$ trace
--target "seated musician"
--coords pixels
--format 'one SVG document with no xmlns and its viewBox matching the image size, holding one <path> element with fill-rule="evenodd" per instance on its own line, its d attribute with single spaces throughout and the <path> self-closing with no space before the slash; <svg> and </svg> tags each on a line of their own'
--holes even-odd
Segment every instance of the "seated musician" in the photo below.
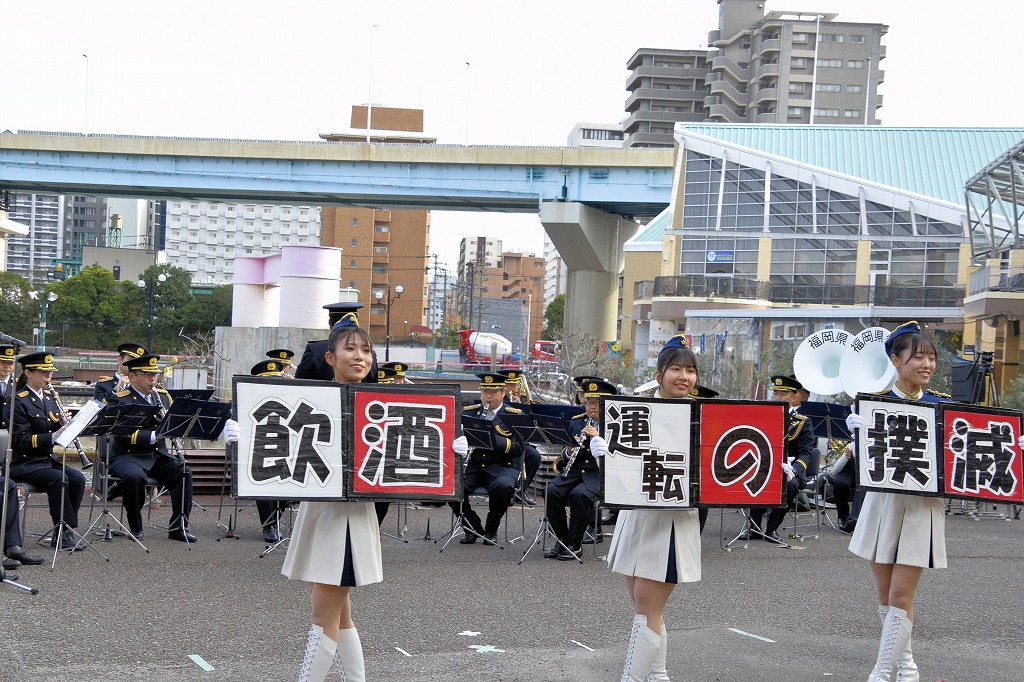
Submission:
<svg viewBox="0 0 1024 682">
<path fill-rule="evenodd" d="M 3 560 L 3 569 L 7 571 L 17 569 L 24 565 L 39 565 L 43 563 L 43 558 L 28 553 L 23 550 L 19 511 L 19 501 L 15 483 L 7 479 L 0 473 L 0 505 L 6 505 L 6 531 L 4 535 Z M 2 469 L 2 455 L 0 455 L 0 469 Z"/>
<path fill-rule="evenodd" d="M 528 402 L 521 394 L 521 387 L 522 373 L 518 370 L 505 370 L 497 373 L 505 376 L 503 402 L 514 406 L 519 404 Z M 525 490 L 529 489 L 542 462 L 542 457 L 537 447 L 529 443 L 524 443 Z M 536 502 L 531 496 L 527 495 L 520 501 L 529 506 L 535 506 Z"/>
<path fill-rule="evenodd" d="M 398 384 L 412 383 L 406 380 L 406 374 L 408 370 L 408 364 L 400 362 L 388 362 L 380 366 L 383 368 L 388 368 L 395 371 L 393 383 Z"/>
<path fill-rule="evenodd" d="M 464 408 L 466 414 L 482 417 L 493 422 L 495 449 L 474 448 L 470 451 L 464 473 L 464 498 L 461 503 L 455 502 L 449 503 L 455 513 L 462 515 L 465 536 L 459 541 L 463 544 L 473 544 L 478 537 L 483 537 L 484 544 L 497 545 L 496 535 L 502 519 L 512 501 L 518 483 L 519 473 L 516 460 L 524 453 L 521 444 L 513 438 L 512 432 L 501 423 L 501 413 L 519 413 L 519 409 L 502 403 L 504 378 L 501 374 L 486 373 L 478 375 L 481 381 L 480 387 L 481 403 Z M 469 501 L 470 493 L 478 487 L 486 487 L 488 491 L 489 509 L 485 524 L 481 525 L 481 519 L 471 507 Z"/>
<path fill-rule="evenodd" d="M 113 377 L 102 377 L 94 383 L 94 398 L 102 402 L 106 401 L 116 392 L 122 390 L 128 386 L 128 381 L 127 377 L 128 371 L 124 363 L 128 360 L 137 358 L 148 353 L 147 349 L 139 344 L 132 342 L 127 342 L 117 346 L 116 350 L 118 354 L 116 371 Z"/>
<path fill-rule="evenodd" d="M 286 500 L 271 500 L 261 499 L 256 501 L 256 505 L 262 528 L 264 541 L 272 544 L 280 541 L 280 515 L 288 506 L 290 502 Z M 283 358 L 279 358 L 260 362 L 253 366 L 250 371 L 251 376 L 274 377 L 284 377 L 289 376 Z M 280 354 L 281 351 L 269 351 L 268 356 L 274 353 Z"/>
<path fill-rule="evenodd" d="M 561 457 L 554 465 L 558 475 L 547 485 L 546 504 L 546 515 L 550 526 L 558 541 L 544 553 L 545 558 L 556 558 L 560 560 L 573 560 L 579 557 L 585 530 L 592 520 L 595 504 L 600 498 L 601 481 L 600 460 L 608 449 L 603 440 L 592 441 L 598 434 L 600 410 L 600 396 L 617 395 L 616 387 L 600 379 L 583 383 L 586 412 L 571 419 L 571 428 L 574 436 L 581 445 L 577 448 L 566 448 Z M 570 512 L 568 522 L 565 509 L 568 504 Z"/>
<path fill-rule="evenodd" d="M 286 376 L 292 379 L 293 371 L 292 359 L 295 354 L 291 349 L 278 348 L 267 351 L 266 356 L 277 363 L 282 376 Z"/>
<path fill-rule="evenodd" d="M 128 526 L 133 536 L 142 540 L 143 532 L 141 511 L 144 501 L 147 475 L 169 490 L 172 505 L 172 514 L 168 527 L 168 539 L 196 543 L 197 537 L 188 531 L 189 512 L 192 506 L 192 470 L 169 451 L 166 439 L 157 437 L 157 428 L 171 405 L 171 398 L 167 391 L 156 386 L 161 370 L 158 366 L 159 355 L 146 354 L 124 362 L 128 372 L 129 387 L 114 394 L 107 404 L 145 404 L 159 407 L 148 428 L 140 429 L 129 435 L 114 436 L 110 440 L 110 470 L 112 475 L 120 479 L 123 503 L 127 517 Z"/>
<path fill-rule="evenodd" d="M 801 488 L 808 480 L 808 472 L 814 460 L 815 439 L 808 419 L 793 410 L 802 402 L 798 391 L 804 387 L 795 377 L 778 375 L 772 377 L 772 399 L 788 403 L 790 407 L 785 448 L 786 460 L 792 459 L 792 463 L 784 463 L 783 468 L 787 476 L 785 505 L 771 510 L 767 524 L 762 533 L 756 530 L 753 535 L 760 535 L 767 541 L 780 542 L 777 530 L 784 519 L 789 507 L 795 500 Z M 751 520 L 760 528 L 764 510 L 756 507 L 750 511 Z"/>
</svg>

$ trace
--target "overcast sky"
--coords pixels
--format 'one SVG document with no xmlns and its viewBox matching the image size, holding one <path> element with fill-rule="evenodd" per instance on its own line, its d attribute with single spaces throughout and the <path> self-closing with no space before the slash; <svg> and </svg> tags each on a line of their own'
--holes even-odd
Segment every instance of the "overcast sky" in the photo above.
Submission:
<svg viewBox="0 0 1024 682">
<path fill-rule="evenodd" d="M 369 100 L 385 106 L 424 108 L 426 132 L 449 144 L 562 145 L 576 122 L 616 122 L 624 117 L 626 61 L 638 47 L 704 48 L 708 31 L 717 27 L 716 0 L 651 0 L 629 3 L 594 0 L 521 0 L 517 2 L 398 0 L 382 3 L 317 0 L 176 0 L 172 2 L 104 0 L 6 0 L 0 57 L 4 86 L 0 102 L 0 129 L 84 131 L 88 106 L 88 132 L 294 140 L 348 127 L 351 106 Z M 840 20 L 887 23 L 884 100 L 879 116 L 887 126 L 1019 126 L 1024 124 L 1024 88 L 1020 83 L 1019 35 L 1024 22 L 1024 4 L 1015 0 L 902 0 L 767 0 L 766 11 L 837 12 Z M 453 265 L 461 237 L 480 234 L 503 237 L 505 247 L 542 253 L 542 229 L 536 217 L 435 212 L 432 218 L 431 249 Z"/>
</svg>

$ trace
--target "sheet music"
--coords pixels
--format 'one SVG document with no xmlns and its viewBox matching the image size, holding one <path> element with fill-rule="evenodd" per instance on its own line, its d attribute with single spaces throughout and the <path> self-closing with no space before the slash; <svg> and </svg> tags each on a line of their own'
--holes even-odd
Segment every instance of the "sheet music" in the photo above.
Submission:
<svg viewBox="0 0 1024 682">
<path fill-rule="evenodd" d="M 70 447 L 73 442 L 89 424 L 95 416 L 105 405 L 94 398 L 85 403 L 72 420 L 60 429 L 53 440 L 55 444 L 65 448 Z"/>
</svg>

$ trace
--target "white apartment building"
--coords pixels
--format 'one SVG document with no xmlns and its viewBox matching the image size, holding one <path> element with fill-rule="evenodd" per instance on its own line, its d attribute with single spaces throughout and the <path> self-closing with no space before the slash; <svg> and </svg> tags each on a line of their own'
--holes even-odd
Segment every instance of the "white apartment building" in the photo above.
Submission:
<svg viewBox="0 0 1024 682">
<path fill-rule="evenodd" d="M 567 267 L 546 232 L 544 238 L 545 279 L 544 284 L 544 305 L 545 309 L 553 300 L 557 296 L 566 292 Z"/>
<path fill-rule="evenodd" d="M 166 262 L 191 272 L 194 283 L 229 283 L 233 282 L 234 266 L 233 261 L 236 256 L 263 256 L 278 253 L 284 245 L 320 245 L 321 216 L 319 207 L 298 205 L 242 204 L 198 201 L 168 201 L 166 211 Z"/>
</svg>

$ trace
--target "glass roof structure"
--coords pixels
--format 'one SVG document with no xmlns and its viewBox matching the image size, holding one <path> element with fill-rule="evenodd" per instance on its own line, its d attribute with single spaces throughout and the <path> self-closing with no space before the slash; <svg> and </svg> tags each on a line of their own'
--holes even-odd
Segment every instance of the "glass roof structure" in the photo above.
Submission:
<svg viewBox="0 0 1024 682">
<path fill-rule="evenodd" d="M 1009 249 L 1021 248 L 1020 226 L 1024 213 L 1024 138 L 1000 155 L 965 183 L 965 200 L 967 215 L 971 227 L 970 231 L 973 255 L 980 257 L 995 257 Z"/>
</svg>

